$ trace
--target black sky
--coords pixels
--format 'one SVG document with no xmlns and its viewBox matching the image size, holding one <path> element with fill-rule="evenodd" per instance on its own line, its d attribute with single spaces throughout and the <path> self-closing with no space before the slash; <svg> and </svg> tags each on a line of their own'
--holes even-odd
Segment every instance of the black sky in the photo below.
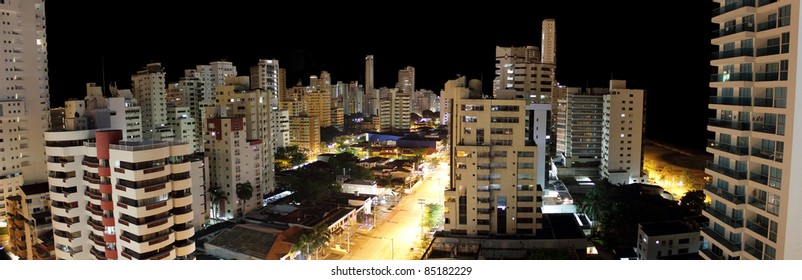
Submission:
<svg viewBox="0 0 802 280">
<path fill-rule="evenodd" d="M 101 60 L 105 61 L 106 83 L 117 82 L 120 87 L 130 87 L 130 76 L 149 62 L 160 62 L 167 68 L 169 81 L 176 81 L 186 68 L 223 59 L 233 62 L 241 75 L 246 75 L 258 59 L 277 58 L 288 71 L 288 86 L 300 80 L 308 84 L 308 76 L 325 70 L 331 73 L 333 81 L 364 81 L 364 56 L 374 54 L 376 86 L 394 86 L 398 70 L 408 65 L 416 67 L 417 87 L 439 91 L 447 80 L 459 74 L 478 79 L 483 77 L 487 91 L 493 79 L 495 46 L 540 45 L 540 21 L 555 17 L 557 25 L 558 81 L 564 85 L 576 87 L 607 87 L 610 77 L 628 80 L 630 87 L 647 89 L 648 137 L 702 150 L 705 139 L 710 67 L 711 1 L 662 2 L 658 5 L 647 1 L 531 1 L 520 3 L 492 1 L 468 5 L 463 2 L 432 5 L 410 5 L 406 2 L 371 2 L 370 6 L 359 6 L 338 1 L 334 4 L 319 4 L 307 1 L 294 1 L 277 5 L 275 1 L 215 1 L 210 5 L 205 1 L 48 1 L 46 7 L 51 95 L 53 106 L 61 106 L 66 98 L 83 96 L 85 82 L 101 83 Z"/>
</svg>

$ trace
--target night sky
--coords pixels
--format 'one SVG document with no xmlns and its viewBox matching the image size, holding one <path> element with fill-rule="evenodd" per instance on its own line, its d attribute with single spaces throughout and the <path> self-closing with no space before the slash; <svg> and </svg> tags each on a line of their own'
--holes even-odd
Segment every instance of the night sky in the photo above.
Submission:
<svg viewBox="0 0 802 280">
<path fill-rule="evenodd" d="M 416 87 L 438 92 L 448 80 L 459 74 L 478 79 L 483 78 L 486 91 L 490 90 L 494 73 L 495 46 L 540 45 L 541 20 L 555 17 L 557 26 L 557 78 L 561 84 L 574 87 L 607 87 L 610 77 L 628 80 L 629 87 L 647 89 L 647 137 L 702 150 L 707 138 L 706 125 L 711 53 L 711 1 L 660 2 L 658 6 L 640 1 L 550 1 L 532 1 L 523 6 L 493 0 L 474 6 L 458 2 L 448 9 L 398 2 L 362 7 L 342 2 L 320 4 L 303 1 L 269 5 L 274 1 L 213 1 L 214 5 L 196 4 L 201 1 L 48 1 L 46 5 L 50 88 L 53 107 L 61 106 L 67 98 L 84 96 L 86 82 L 101 83 L 103 60 L 107 84 L 116 81 L 121 88 L 130 88 L 130 76 L 149 62 L 160 62 L 167 68 L 167 81 L 178 81 L 184 69 L 222 59 L 234 62 L 240 75 L 246 75 L 258 59 L 278 58 L 282 67 L 288 69 L 288 87 L 324 70 L 331 73 L 333 82 L 358 80 L 364 84 L 364 56 L 374 54 L 376 86 L 394 87 L 398 70 L 408 65 L 416 67 Z"/>
</svg>

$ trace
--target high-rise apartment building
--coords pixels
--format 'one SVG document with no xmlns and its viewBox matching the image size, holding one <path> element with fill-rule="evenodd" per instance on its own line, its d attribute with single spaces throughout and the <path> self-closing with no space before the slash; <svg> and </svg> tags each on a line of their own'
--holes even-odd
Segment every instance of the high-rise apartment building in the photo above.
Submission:
<svg viewBox="0 0 802 280">
<path fill-rule="evenodd" d="M 273 110 L 271 120 L 271 126 L 273 137 L 273 152 L 275 153 L 277 148 L 282 147 L 286 147 L 291 145 L 290 138 L 290 116 L 288 110 Z"/>
<path fill-rule="evenodd" d="M 366 68 L 365 79 L 365 83 L 363 99 L 363 107 L 362 112 L 368 115 L 378 115 L 379 103 L 378 91 L 376 91 L 374 81 L 374 59 L 373 55 L 367 55 L 365 61 Z"/>
<path fill-rule="evenodd" d="M 142 70 L 132 76 L 132 91 L 134 96 L 138 101 L 141 108 L 142 118 L 142 126 L 146 136 L 167 124 L 166 99 L 167 96 L 166 91 L 165 72 L 160 63 L 150 63 Z"/>
<path fill-rule="evenodd" d="M 557 137 L 556 146 L 557 154 L 565 158 L 564 167 L 597 167 L 601 159 L 602 149 L 604 102 L 604 95 L 608 94 L 610 90 L 603 88 L 582 89 L 569 87 L 560 89 L 566 91 L 566 99 L 560 101 L 558 106 L 556 132 Z"/>
<path fill-rule="evenodd" d="M 258 157 L 263 167 L 260 171 L 264 173 L 256 178 L 262 179 L 260 183 L 251 182 L 254 188 L 254 193 L 260 195 L 271 192 L 275 187 L 273 142 L 273 124 L 271 120 L 274 111 L 268 102 L 270 96 L 269 91 L 259 90 L 248 90 L 248 85 L 243 80 L 230 77 L 227 81 L 225 86 L 218 86 L 215 101 L 215 107 L 207 110 L 207 115 L 214 117 L 244 117 L 246 122 L 244 126 L 246 140 L 262 140 L 254 143 L 264 146 L 257 150 L 263 154 Z"/>
<path fill-rule="evenodd" d="M 6 204 L 9 212 L 8 219 L 8 225 L 10 241 L 9 251 L 24 260 L 51 260 L 55 259 L 53 229 L 50 210 L 50 201 L 47 183 L 40 183 L 36 184 L 22 186 L 19 195 L 6 197 Z"/>
<path fill-rule="evenodd" d="M 381 98 L 379 116 L 381 121 L 380 128 L 380 132 L 387 132 L 402 133 L 410 131 L 410 120 L 411 106 L 410 101 L 411 94 L 402 92 L 396 89 L 389 89 L 385 97 Z"/>
<path fill-rule="evenodd" d="M 411 66 L 408 66 L 398 71 L 398 80 L 396 86 L 399 90 L 407 94 L 411 94 L 415 92 L 415 68 Z"/>
<path fill-rule="evenodd" d="M 547 171 L 546 163 L 547 155 L 547 142 L 549 138 L 548 132 L 551 125 L 551 104 L 529 104 L 525 106 L 526 112 L 525 141 L 534 142 L 537 148 L 537 157 L 535 163 L 535 165 L 537 172 L 536 185 L 544 186 L 549 173 Z"/>
<path fill-rule="evenodd" d="M 296 116 L 292 116 L 290 119 L 290 142 L 294 145 L 307 150 L 312 154 L 316 154 L 321 151 L 320 128 L 319 118 L 307 115 L 302 113 Z"/>
<path fill-rule="evenodd" d="M 715 111 L 715 117 L 708 120 L 708 130 L 716 136 L 708 142 L 707 151 L 713 154 L 713 159 L 707 163 L 705 171 L 710 177 L 710 183 L 705 186 L 705 194 L 711 198 L 710 206 L 702 212 L 711 222 L 700 231 L 705 240 L 701 256 L 707 259 L 802 259 L 802 239 L 798 238 L 802 230 L 802 198 L 799 194 L 802 189 L 802 149 L 795 149 L 802 138 L 795 125 L 802 124 L 802 113 L 795 112 L 800 100 L 795 98 L 797 86 L 798 46 L 800 7 L 799 1 L 784 0 L 770 1 L 718 1 L 719 7 L 712 10 L 712 22 L 720 26 L 713 33 L 711 44 L 718 47 L 718 52 L 713 53 L 711 63 L 718 70 L 711 76 L 710 87 L 715 89 L 715 96 L 711 96 L 709 108 Z"/>
<path fill-rule="evenodd" d="M 261 185 L 263 181 L 262 149 L 265 147 L 260 139 L 249 140 L 246 126 L 247 122 L 245 118 L 241 117 L 218 117 L 209 119 L 206 124 L 208 133 L 205 140 L 206 156 L 210 158 L 208 184 L 213 187 L 220 187 L 227 198 L 211 202 L 217 210 L 215 212 L 216 218 L 223 218 L 228 219 L 241 216 L 261 206 L 263 192 Z M 252 191 L 252 198 L 237 197 L 237 189 L 247 183 L 251 184 Z"/>
<path fill-rule="evenodd" d="M 627 89 L 626 81 L 618 80 L 611 80 L 609 94 L 604 95 L 604 110 L 602 128 L 602 152 L 600 168 L 600 176 L 613 184 L 621 184 L 640 183 L 642 178 L 643 152 L 644 102 L 644 91 L 639 89 Z"/>
<path fill-rule="evenodd" d="M 541 48 L 542 53 L 541 56 L 543 63 L 548 64 L 556 65 L 556 24 L 554 19 L 546 19 L 542 21 Z"/>
<path fill-rule="evenodd" d="M 20 187 L 24 184 L 46 182 L 45 156 L 41 149 L 44 145 L 43 132 L 48 129 L 50 101 L 49 97 L 47 47 L 45 16 L 45 5 L 43 0 L 13 1 L 0 1 L 0 23 L 0 31 L 4 42 L 1 46 L 0 58 L 3 62 L 4 71 L 0 71 L 0 129 L 2 133 L 0 137 L 0 191 L 0 221 L 5 219 L 3 197 L 17 195 Z"/>
<path fill-rule="evenodd" d="M 535 142 L 526 140 L 524 123 L 526 118 L 526 101 L 524 96 L 518 93 L 501 92 L 493 99 L 482 98 L 480 81 L 472 80 L 469 88 L 464 77 L 446 82 L 445 86 L 446 96 L 453 96 L 451 111 L 452 118 L 450 122 L 451 171 L 452 177 L 448 188 L 444 193 L 445 206 L 448 210 L 446 214 L 445 230 L 452 235 L 479 236 L 500 235 L 535 235 L 537 230 L 542 228 L 542 188 L 535 183 L 539 174 L 535 166 L 539 156 Z"/>
<path fill-rule="evenodd" d="M 343 98 L 343 106 L 344 114 L 347 115 L 363 112 L 363 97 L 364 89 L 362 85 L 355 81 L 351 81 L 348 85 L 347 89 Z"/>
<path fill-rule="evenodd" d="M 423 111 L 428 110 L 435 112 L 440 111 L 439 104 L 439 98 L 433 91 L 422 89 L 424 90 L 418 90 L 411 94 L 411 108 L 412 112 L 422 116 L 423 115 Z"/>
<path fill-rule="evenodd" d="M 197 65 L 196 69 L 203 85 L 204 99 L 210 100 L 214 99 L 215 90 L 217 86 L 222 86 L 226 85 L 226 79 L 230 77 L 237 77 L 237 70 L 232 62 L 224 61 L 211 62 L 209 65 Z"/>
<path fill-rule="evenodd" d="M 551 99 L 556 69 L 555 65 L 542 62 L 540 57 L 541 53 L 539 48 L 534 46 L 528 46 L 524 47 L 496 47 L 496 77 L 494 80 L 494 94 L 498 91 L 504 89 L 509 89 L 522 92 L 527 96 L 528 103 L 551 103 Z"/>
<path fill-rule="evenodd" d="M 57 259 L 98 259 L 190 259 L 195 249 L 194 241 L 188 239 L 194 235 L 191 165 L 187 158 L 191 154 L 188 143 L 152 141 L 125 141 L 121 129 L 99 130 L 91 129 L 52 131 L 45 134 L 47 155 L 52 218 Z"/>
<path fill-rule="evenodd" d="M 251 67 L 250 72 L 251 89 L 261 89 L 269 92 L 271 108 L 278 109 L 280 89 L 281 82 L 279 82 L 280 77 L 279 72 L 279 61 L 275 59 L 261 59 L 256 66 Z"/>
</svg>

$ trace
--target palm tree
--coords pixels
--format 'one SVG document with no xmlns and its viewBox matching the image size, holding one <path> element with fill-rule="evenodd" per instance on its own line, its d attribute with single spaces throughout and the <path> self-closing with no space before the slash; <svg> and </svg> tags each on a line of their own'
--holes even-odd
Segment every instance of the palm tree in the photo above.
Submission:
<svg viewBox="0 0 802 280">
<path fill-rule="evenodd" d="M 309 235 L 308 234 L 304 234 L 299 237 L 297 241 L 293 243 L 292 247 L 290 248 L 290 252 L 297 252 L 304 258 L 302 259 L 308 260 L 309 255 L 310 247 L 312 243 Z"/>
<path fill-rule="evenodd" d="M 319 251 L 327 246 L 331 237 L 331 232 L 326 226 L 320 226 L 316 228 L 311 232 L 311 239 L 312 247 L 314 248 L 315 252 L 316 259 L 319 259 Z"/>
<path fill-rule="evenodd" d="M 236 186 L 236 193 L 238 200 L 239 198 L 241 202 L 241 206 L 243 209 L 243 215 L 244 213 L 244 205 L 245 201 L 249 200 L 253 195 L 253 188 L 250 182 L 246 182 L 244 183 L 237 183 Z"/>
<path fill-rule="evenodd" d="M 217 218 L 219 215 L 219 208 L 221 201 L 228 201 L 228 198 L 226 194 L 223 190 L 219 185 L 215 185 L 211 187 L 210 187 L 208 191 L 210 196 L 210 200 L 213 206 L 212 210 L 216 210 L 214 209 L 217 208 L 217 211 L 213 211 L 213 218 Z"/>
</svg>

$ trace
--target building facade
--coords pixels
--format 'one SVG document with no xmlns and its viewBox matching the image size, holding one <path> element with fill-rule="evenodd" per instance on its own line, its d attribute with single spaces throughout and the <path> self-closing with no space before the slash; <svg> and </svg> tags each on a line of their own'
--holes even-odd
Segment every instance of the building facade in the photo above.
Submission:
<svg viewBox="0 0 802 280">
<path fill-rule="evenodd" d="M 19 194 L 19 188 L 24 184 L 46 182 L 45 157 L 40 148 L 44 146 L 43 132 L 48 129 L 50 102 L 48 75 L 47 44 L 45 24 L 45 4 L 43 0 L 21 1 L 9 1 L 0 2 L 0 20 L 7 24 L 0 24 L 0 30 L 3 35 L 4 44 L 0 45 L 0 54 L 5 70 L 0 72 L 0 126 L 2 131 L 0 146 L 0 185 L 0 222 L 6 219 L 3 198 Z"/>
<path fill-rule="evenodd" d="M 479 236 L 500 235 L 535 235 L 538 228 L 542 228 L 542 189 L 535 184 L 539 174 L 535 166 L 539 155 L 535 142 L 525 140 L 525 129 L 523 124 L 526 118 L 526 101 L 521 94 L 502 94 L 495 99 L 484 99 L 481 94 L 481 82 L 474 80 L 468 88 L 465 77 L 446 82 L 445 89 L 448 96 L 454 96 L 451 111 L 453 118 L 450 124 L 451 171 L 452 177 L 448 188 L 444 193 L 446 212 L 445 230 L 452 235 Z"/>
<path fill-rule="evenodd" d="M 641 182 L 643 161 L 644 95 L 644 90 L 626 88 L 626 81 L 612 80 L 610 84 L 610 93 L 604 96 L 604 104 L 602 150 L 600 169 L 600 177 L 608 179 L 611 184 L 628 184 Z"/>
<path fill-rule="evenodd" d="M 603 131 L 604 101 L 604 95 L 609 93 L 609 89 L 599 88 L 587 89 L 583 91 L 581 88 L 569 88 L 563 89 L 567 92 L 565 102 L 559 102 L 556 130 L 557 134 L 556 148 L 557 154 L 565 157 L 564 166 L 569 167 L 576 166 L 595 167 L 599 165 L 601 158 Z"/>
<path fill-rule="evenodd" d="M 189 144 L 180 142 L 142 141 L 124 141 L 123 130 L 89 130 L 55 131 L 46 133 L 50 195 L 56 254 L 56 259 L 80 260 L 89 259 L 103 260 L 110 259 L 191 259 L 195 249 L 194 241 L 188 240 L 194 234 L 190 166 L 189 161 L 184 161 L 190 152 Z"/>
<path fill-rule="evenodd" d="M 20 195 L 6 197 L 6 203 L 9 213 L 8 218 L 10 243 L 11 243 L 10 251 L 21 259 L 26 260 L 55 260 L 53 233 L 54 233 L 51 219 L 50 206 L 50 201 L 47 183 L 39 183 L 40 184 L 26 185 L 21 187 Z"/>
<path fill-rule="evenodd" d="M 709 119 L 707 129 L 716 135 L 708 142 L 707 151 L 713 154 L 713 159 L 706 164 L 705 172 L 711 179 L 705 187 L 705 194 L 711 198 L 711 206 L 702 213 L 711 220 L 708 226 L 701 229 L 705 244 L 701 254 L 705 259 L 802 259 L 802 239 L 797 238 L 802 230 L 802 198 L 799 194 L 802 181 L 802 173 L 793 171 L 802 170 L 802 149 L 793 149 L 802 136 L 795 126 L 802 123 L 802 114 L 794 112 L 801 99 L 796 99 L 797 77 L 800 6 L 799 1 L 779 0 L 775 1 L 713 1 L 720 5 L 712 11 L 712 22 L 719 25 L 712 35 L 711 44 L 718 47 L 718 52 L 714 52 L 710 64 L 717 69 L 710 79 L 710 87 L 715 89 L 715 96 L 710 97 L 710 109 L 715 111 L 715 117 Z"/>
</svg>

